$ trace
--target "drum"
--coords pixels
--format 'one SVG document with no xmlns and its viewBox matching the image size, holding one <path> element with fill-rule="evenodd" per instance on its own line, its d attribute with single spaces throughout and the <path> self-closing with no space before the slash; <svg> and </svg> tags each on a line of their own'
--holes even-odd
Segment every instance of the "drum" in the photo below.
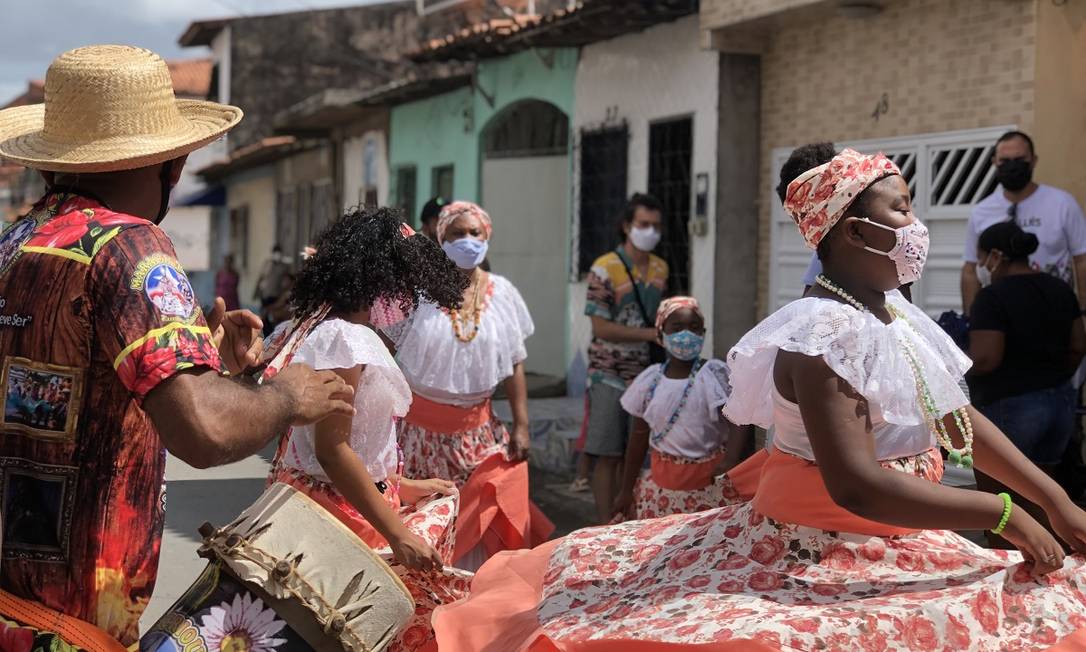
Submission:
<svg viewBox="0 0 1086 652">
<path fill-rule="evenodd" d="M 414 616 L 415 604 L 404 584 L 388 565 L 344 525 L 309 498 L 286 484 L 274 483 L 230 525 L 217 529 L 207 524 L 200 528 L 204 541 L 199 553 L 212 561 L 193 585 L 140 640 L 141 652 L 182 652 L 262 650 L 346 650 L 354 652 L 379 652 L 385 649 Z"/>
</svg>

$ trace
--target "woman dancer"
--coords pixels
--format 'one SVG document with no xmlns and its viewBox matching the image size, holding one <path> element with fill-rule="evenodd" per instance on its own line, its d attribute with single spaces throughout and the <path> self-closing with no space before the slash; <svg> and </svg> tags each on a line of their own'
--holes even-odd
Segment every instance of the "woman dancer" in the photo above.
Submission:
<svg viewBox="0 0 1086 652">
<path fill-rule="evenodd" d="M 416 600 L 416 618 L 394 643 L 392 650 L 436 649 L 429 621 L 433 606 L 464 596 L 470 574 L 439 572 L 451 559 L 457 502 L 453 483 L 438 479 L 417 480 L 401 477 L 401 458 L 396 439 L 394 421 L 407 413 L 411 400 L 410 388 L 379 336 L 371 327 L 371 309 L 375 304 L 396 306 L 406 311 L 423 298 L 454 309 L 459 303 L 463 283 L 442 252 L 432 242 L 401 224 L 397 212 L 381 209 L 350 212 L 330 225 L 317 242 L 316 251 L 306 260 L 293 291 L 292 302 L 298 318 L 278 329 L 272 340 L 292 339 L 293 360 L 320 369 L 333 369 L 355 389 L 355 417 L 331 417 L 313 426 L 298 427 L 283 438 L 269 480 L 289 484 L 312 497 L 378 552 L 386 548 L 407 571 L 400 574 Z"/>
<path fill-rule="evenodd" d="M 434 622 L 442 652 L 484 648 L 495 640 L 513 650 L 524 644 L 553 645 L 563 650 L 945 650 L 1063 649 L 1086 640 L 1086 566 L 1080 557 L 1066 558 L 1059 542 L 1008 497 L 938 485 L 943 463 L 935 442 L 947 449 L 952 463 L 979 468 L 1044 508 L 1059 538 L 1078 551 L 1086 550 L 1086 515 L 967 401 L 958 383 L 970 363 L 940 328 L 893 289 L 918 278 L 927 252 L 927 231 L 912 213 L 908 188 L 891 160 L 845 150 L 828 163 L 803 174 L 789 185 L 787 207 L 808 244 L 819 251 L 825 269 L 811 295 L 786 306 L 749 332 L 728 355 L 733 391 L 723 412 L 734 422 L 776 426 L 776 437 L 753 501 L 692 515 L 680 515 L 581 531 L 531 552 L 493 558 L 475 577 L 472 598 L 435 611 Z M 943 528 L 995 529 L 1015 544 L 1020 552 L 984 549 Z"/>
<path fill-rule="evenodd" d="M 724 472 L 736 467 L 752 429 L 735 427 L 720 416 L 720 409 L 726 401 L 728 388 L 727 368 L 723 361 L 702 359 L 700 355 L 704 341 L 705 319 L 695 298 L 682 296 L 664 300 L 657 311 L 655 325 L 667 356 L 666 363 L 651 365 L 633 381 L 621 398 L 622 407 L 634 418 L 630 441 L 627 447 L 622 485 L 614 509 L 615 515 L 643 519 L 678 513 L 691 513 L 738 502 L 739 496 Z M 651 470 L 642 471 L 646 454 L 650 454 Z"/>
<path fill-rule="evenodd" d="M 545 540 L 554 527 L 528 499 L 528 472 L 526 460 L 529 446 L 526 384 L 523 365 L 527 355 L 524 342 L 535 330 L 529 312 L 516 288 L 506 279 L 478 268 L 485 258 L 492 229 L 490 216 L 474 203 L 459 201 L 443 206 L 436 225 L 437 240 L 460 271 L 455 275 L 467 284 L 459 310 L 425 300 L 410 317 L 384 330 L 397 348 L 397 358 L 414 395 L 410 412 L 400 424 L 399 437 L 404 451 L 406 476 L 416 478 L 436 477 L 452 481 L 459 487 L 461 500 L 454 559 L 460 568 L 476 569 L 488 556 L 502 550 L 529 547 Z M 512 437 L 492 410 L 491 397 L 499 384 L 503 384 L 514 414 Z"/>
</svg>

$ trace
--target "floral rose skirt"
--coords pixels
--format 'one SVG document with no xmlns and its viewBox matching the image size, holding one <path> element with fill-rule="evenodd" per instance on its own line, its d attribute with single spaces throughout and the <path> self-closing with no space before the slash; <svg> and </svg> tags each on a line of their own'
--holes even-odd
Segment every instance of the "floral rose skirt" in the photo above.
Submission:
<svg viewBox="0 0 1086 652">
<path fill-rule="evenodd" d="M 435 433 L 405 420 L 399 422 L 398 438 L 404 457 L 404 472 L 407 477 L 418 479 L 437 478 L 453 481 L 459 488 L 464 485 L 473 471 L 488 458 L 496 454 L 507 456 L 509 441 L 509 434 L 504 424 L 496 417 L 492 417 L 491 421 L 477 428 L 459 433 Z"/>
<path fill-rule="evenodd" d="M 700 489 L 692 490 L 665 489 L 654 481 L 651 470 L 645 469 L 642 473 L 635 488 L 634 497 L 637 519 L 646 519 L 684 513 L 689 514 L 738 503 L 741 499 L 727 475 L 714 476 L 712 483 Z"/>
<path fill-rule="evenodd" d="M 1086 624 L 1086 565 L 1080 557 L 1068 558 L 1063 569 L 1039 581 L 1033 579 L 1018 553 L 984 549 L 948 531 L 930 531 L 894 538 L 836 534 L 812 528 L 772 522 L 745 503 L 691 515 L 683 514 L 578 531 L 566 538 L 550 557 L 538 616 L 544 633 L 562 649 L 576 649 L 576 643 L 604 639 L 639 640 L 691 644 L 735 640 L 755 640 L 786 650 L 1034 650 L 1048 646 Z"/>
</svg>

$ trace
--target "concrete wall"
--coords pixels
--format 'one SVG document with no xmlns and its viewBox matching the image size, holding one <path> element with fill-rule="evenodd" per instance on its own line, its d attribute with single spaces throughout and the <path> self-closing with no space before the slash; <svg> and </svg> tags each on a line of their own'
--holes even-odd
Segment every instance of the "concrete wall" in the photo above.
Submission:
<svg viewBox="0 0 1086 652">
<path fill-rule="evenodd" d="M 463 88 L 445 94 L 394 107 L 390 114 L 389 163 L 392 188 L 389 197 L 397 197 L 396 174 L 398 169 L 407 166 L 416 166 L 416 212 L 431 196 L 431 171 L 433 167 L 452 164 L 454 168 L 454 193 L 458 199 L 477 199 L 478 139 L 472 121 L 472 92 L 470 88 Z"/>
<path fill-rule="evenodd" d="M 693 150 L 691 176 L 691 188 L 698 173 L 708 174 L 710 180 L 708 216 L 716 215 L 715 197 L 719 54 L 713 51 L 699 49 L 698 16 L 690 16 L 674 22 L 655 26 L 647 30 L 583 47 L 578 65 L 573 130 L 603 125 L 608 120 L 625 120 L 629 126 L 628 174 L 627 178 L 628 194 L 647 190 L 649 169 L 649 126 L 653 121 L 686 116 L 693 116 Z M 713 304 L 715 226 L 710 218 L 708 232 L 702 236 L 690 236 L 691 292 L 706 306 Z M 575 315 L 572 327 L 573 338 L 579 350 L 585 348 L 590 337 L 590 323 L 583 316 Z M 707 336 L 706 351 L 712 351 L 712 330 Z"/>
<path fill-rule="evenodd" d="M 1074 194 L 1081 204 L 1086 203 L 1086 167 L 1081 160 L 1086 147 L 1086 2 L 1069 2 L 1061 6 L 1045 0 L 1036 0 L 1037 7 L 1034 127 L 1032 134 L 1039 156 L 1037 176 L 1042 181 L 1065 189 Z"/>
<path fill-rule="evenodd" d="M 230 28 L 229 83 L 228 96 L 232 103 L 246 111 L 246 118 L 231 134 L 231 148 L 241 147 L 271 133 L 276 114 L 317 93 L 330 88 L 373 88 L 401 78 L 417 66 L 403 55 L 419 47 L 420 39 L 448 33 L 461 22 L 457 13 L 437 14 L 420 23 L 414 2 L 393 2 L 335 9 L 241 18 L 232 22 Z"/>
<path fill-rule="evenodd" d="M 875 17 L 853 20 L 831 12 L 819 21 L 789 22 L 785 15 L 765 40 L 762 58 L 760 212 L 758 259 L 759 313 L 767 312 L 770 204 L 779 200 L 770 192 L 779 171 L 769 169 L 771 149 L 827 140 L 840 142 L 1013 124 L 1029 132 L 1035 126 L 1034 83 L 1038 63 L 1036 52 L 1038 37 L 1034 0 L 897 0 Z M 887 111 L 875 112 L 885 94 Z M 1061 78 L 1070 62 L 1061 60 Z"/>
<path fill-rule="evenodd" d="M 759 136 L 761 119 L 760 90 L 760 62 L 757 56 L 738 54 L 723 54 L 720 59 L 718 137 L 717 160 L 717 207 L 715 223 L 715 283 L 711 327 L 715 337 L 712 352 L 719 357 L 725 357 L 728 351 L 757 321 L 757 293 L 758 270 L 751 262 L 749 253 L 757 249 L 759 225 L 758 165 L 760 146 Z"/>
<path fill-rule="evenodd" d="M 249 307 L 257 307 L 252 298 L 258 280 L 262 265 L 269 258 L 276 240 L 276 194 L 275 169 L 272 164 L 233 175 L 227 182 L 227 209 L 248 206 L 249 214 L 248 232 L 249 236 L 249 263 L 241 272 L 239 287 L 239 293 L 242 304 Z"/>
<path fill-rule="evenodd" d="M 701 0 L 701 25 L 703 29 L 715 29 L 732 25 L 744 21 L 754 20 L 785 11 L 816 5 L 827 4 L 827 0 Z"/>
</svg>

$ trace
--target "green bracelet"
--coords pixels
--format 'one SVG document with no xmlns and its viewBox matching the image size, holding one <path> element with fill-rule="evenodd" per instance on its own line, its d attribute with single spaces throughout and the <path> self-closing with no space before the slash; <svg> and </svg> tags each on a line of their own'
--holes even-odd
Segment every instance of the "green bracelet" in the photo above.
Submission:
<svg viewBox="0 0 1086 652">
<path fill-rule="evenodd" d="M 1013 506 L 1012 499 L 1008 493 L 1003 492 L 997 495 L 1003 500 L 1004 506 L 1001 518 L 997 526 L 991 530 L 992 533 L 998 535 L 1002 533 L 1010 518 Z"/>
</svg>

